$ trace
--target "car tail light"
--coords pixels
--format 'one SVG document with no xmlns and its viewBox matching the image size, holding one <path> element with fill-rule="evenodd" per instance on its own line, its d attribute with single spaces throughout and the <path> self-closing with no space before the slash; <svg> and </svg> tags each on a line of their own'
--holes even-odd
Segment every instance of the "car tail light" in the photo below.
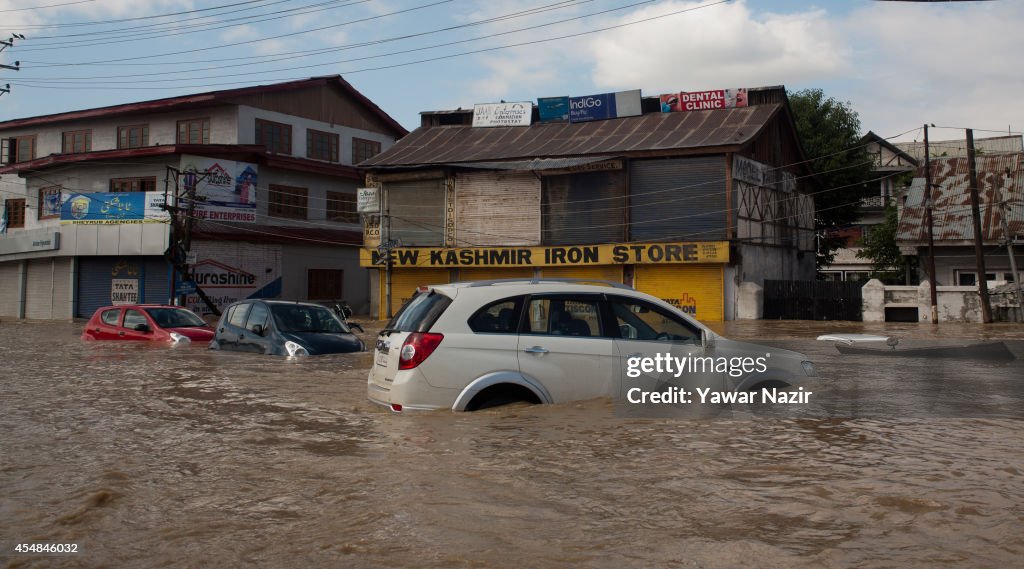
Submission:
<svg viewBox="0 0 1024 569">
<path fill-rule="evenodd" d="M 435 333 L 416 332 L 409 335 L 402 346 L 399 355 L 399 361 L 398 370 L 414 369 L 426 359 L 437 347 L 443 339 L 443 335 Z"/>
<path fill-rule="evenodd" d="M 402 410 L 402 404 L 392 403 L 390 407 L 391 407 L 392 411 L 397 412 L 401 412 Z"/>
</svg>

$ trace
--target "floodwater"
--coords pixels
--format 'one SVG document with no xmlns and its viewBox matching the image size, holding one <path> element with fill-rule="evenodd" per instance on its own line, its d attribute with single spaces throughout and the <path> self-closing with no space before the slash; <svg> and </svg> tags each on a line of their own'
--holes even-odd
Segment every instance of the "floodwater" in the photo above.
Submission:
<svg viewBox="0 0 1024 569">
<path fill-rule="evenodd" d="M 728 336 L 803 350 L 817 363 L 821 393 L 890 405 L 882 412 L 821 417 L 690 420 L 618 418 L 609 399 L 550 406 L 509 406 L 466 415 L 441 412 L 396 415 L 365 401 L 370 353 L 298 360 L 206 351 L 202 346 L 172 348 L 129 344 L 79 342 L 80 323 L 0 323 L 0 567 L 414 567 L 418 568 L 835 567 L 1024 567 L 1024 433 L 1016 371 L 988 364 L 946 363 L 942 375 L 954 404 L 913 409 L 901 402 L 904 389 L 917 391 L 930 374 L 926 362 L 839 355 L 830 344 L 812 340 L 823 332 L 895 332 L 911 340 L 1024 338 L 1019 326 L 864 325 L 857 323 L 755 322 L 719 326 Z M 12 554 L 14 543 L 76 542 L 80 552 L 61 556 Z M 973 385 L 986 405 L 971 407 Z"/>
</svg>

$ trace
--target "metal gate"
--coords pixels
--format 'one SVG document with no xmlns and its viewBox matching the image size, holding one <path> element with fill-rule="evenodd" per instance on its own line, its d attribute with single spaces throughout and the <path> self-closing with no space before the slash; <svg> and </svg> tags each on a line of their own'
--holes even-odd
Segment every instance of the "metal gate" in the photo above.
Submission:
<svg viewBox="0 0 1024 569">
<path fill-rule="evenodd" d="M 764 319 L 825 320 L 839 320 L 862 321 L 862 283 L 852 282 L 764 280 Z"/>
</svg>

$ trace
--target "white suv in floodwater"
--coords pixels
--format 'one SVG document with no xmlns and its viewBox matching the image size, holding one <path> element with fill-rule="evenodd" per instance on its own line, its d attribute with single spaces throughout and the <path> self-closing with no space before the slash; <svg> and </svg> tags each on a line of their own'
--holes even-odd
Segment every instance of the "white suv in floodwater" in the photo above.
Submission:
<svg viewBox="0 0 1024 569">
<path fill-rule="evenodd" d="M 368 379 L 368 398 L 397 412 L 406 409 L 471 411 L 512 402 L 554 403 L 608 396 L 639 397 L 642 391 L 658 390 L 683 377 L 683 386 L 700 386 L 722 392 L 794 386 L 816 376 L 813 365 L 800 353 L 725 339 L 664 301 L 621 284 L 567 279 L 502 280 L 456 283 L 423 287 L 395 316 L 377 338 L 373 366 Z"/>
</svg>

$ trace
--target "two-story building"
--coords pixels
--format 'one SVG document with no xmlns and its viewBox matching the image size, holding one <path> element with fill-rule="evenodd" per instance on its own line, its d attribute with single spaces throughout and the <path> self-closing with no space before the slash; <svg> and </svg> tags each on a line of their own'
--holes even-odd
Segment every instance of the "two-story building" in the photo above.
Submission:
<svg viewBox="0 0 1024 569">
<path fill-rule="evenodd" d="M 488 108 L 487 119 L 474 118 L 474 110 L 423 112 L 421 126 L 390 149 L 359 165 L 368 171 L 368 185 L 381 188 L 381 216 L 368 216 L 362 264 L 378 270 L 376 293 L 381 318 L 388 314 L 387 291 L 389 287 L 392 313 L 423 284 L 502 278 L 563 277 L 608 280 L 627 284 L 661 298 L 704 320 L 733 319 L 739 283 L 770 279 L 803 280 L 814 278 L 814 232 L 813 179 L 797 137 L 784 87 L 741 90 L 746 98 L 726 109 L 719 93 L 708 94 L 707 110 L 683 109 L 679 101 L 688 97 L 640 97 L 639 92 L 596 96 L 565 104 L 564 108 L 596 106 L 635 98 L 628 116 L 582 121 L 540 117 L 546 101 L 507 104 Z M 390 287 L 387 268 L 380 263 L 391 256 Z M 503 126 L 505 120 L 523 120 L 519 126 Z M 374 249 L 381 240 L 387 247 Z"/>
<path fill-rule="evenodd" d="M 369 311 L 369 275 L 357 262 L 362 235 L 354 192 L 363 179 L 354 165 L 388 148 L 407 131 L 338 75 L 10 120 L 0 123 L 0 186 L 7 223 L 0 240 L 0 316 L 52 319 L 90 316 L 96 307 L 116 302 L 165 302 L 190 285 L 177 287 L 168 254 L 184 255 L 185 242 L 194 282 L 220 306 L 246 297 L 279 297 L 325 301 L 347 299 L 357 311 Z M 178 234 L 172 235 L 169 213 L 161 205 L 180 207 Z M 206 311 L 195 294 L 183 295 L 190 307 Z"/>
</svg>

